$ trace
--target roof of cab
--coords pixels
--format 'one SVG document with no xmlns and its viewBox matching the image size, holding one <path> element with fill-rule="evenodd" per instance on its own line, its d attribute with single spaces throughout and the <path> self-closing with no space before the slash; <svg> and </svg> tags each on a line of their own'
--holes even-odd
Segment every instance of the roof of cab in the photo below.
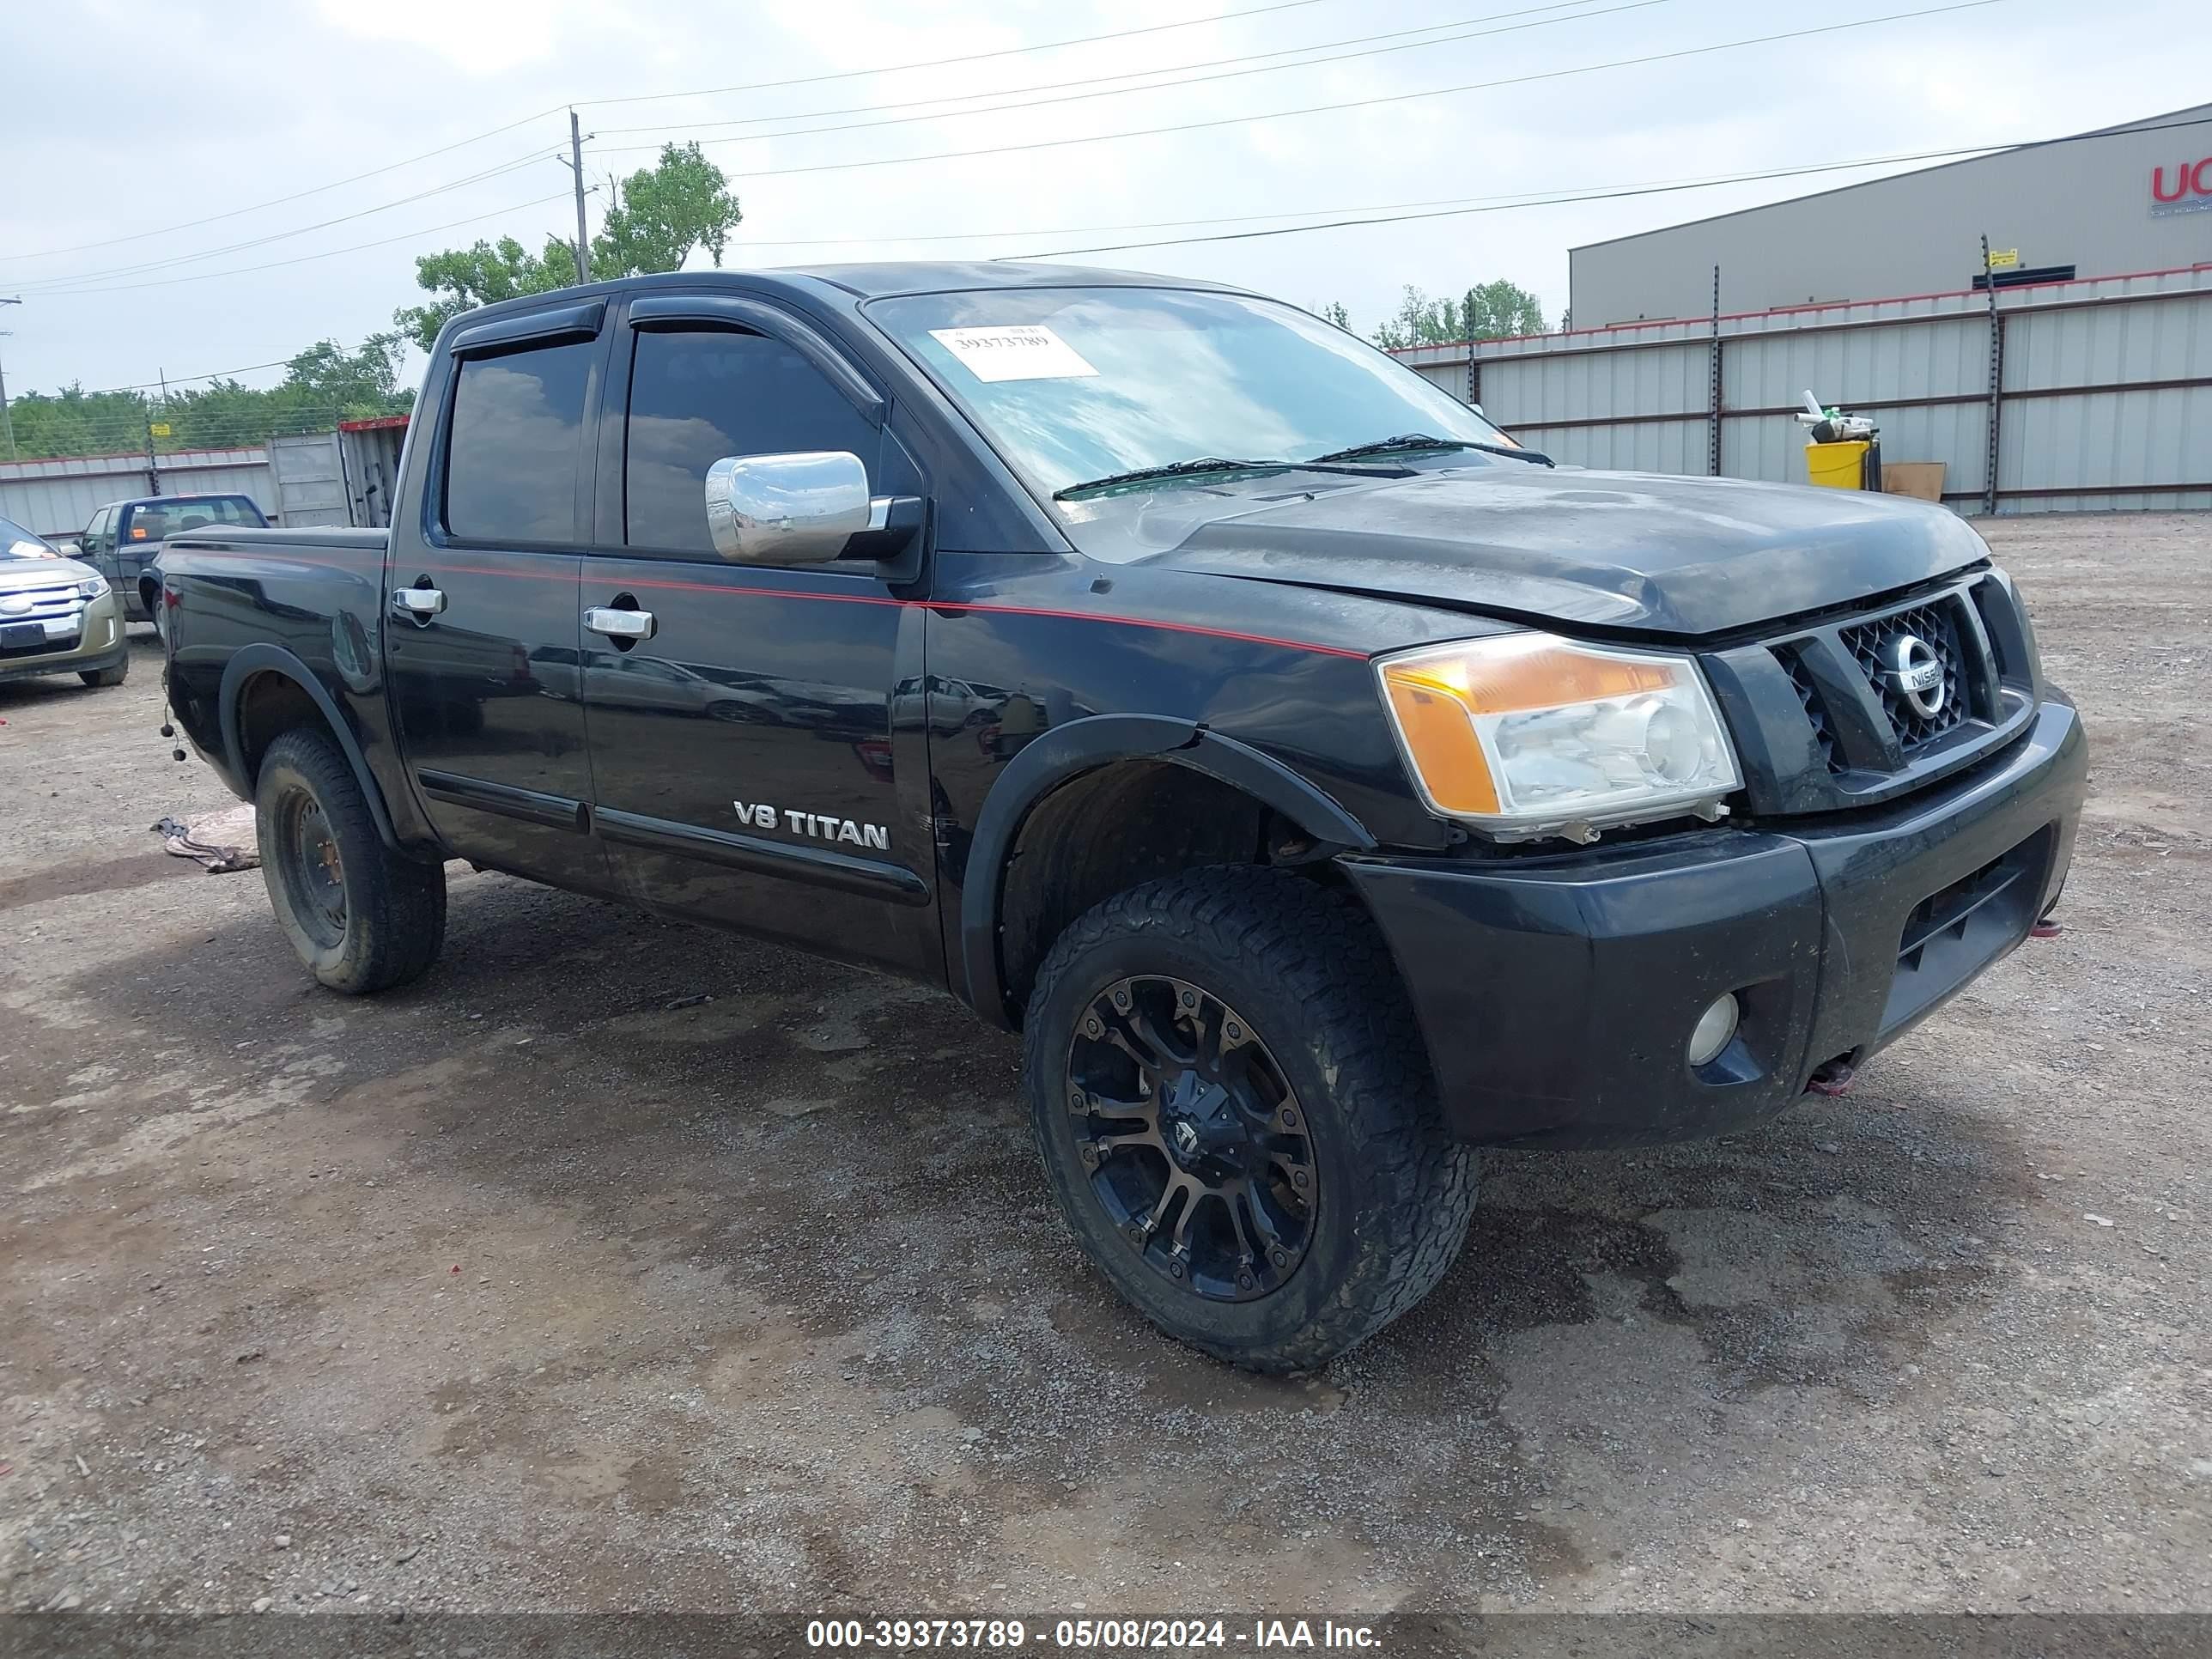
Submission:
<svg viewBox="0 0 2212 1659">
<path fill-rule="evenodd" d="M 1205 280 L 1030 262 L 969 262 L 920 261 L 676 271 L 635 276 L 503 300 L 458 314 L 444 325 L 449 331 L 523 311 L 654 289 L 728 286 L 753 293 L 809 295 L 817 301 L 849 304 L 896 295 L 967 290 L 1085 287 L 1151 287 L 1233 293 L 1248 291 Z"/>
<path fill-rule="evenodd" d="M 758 273 L 769 276 L 809 277 L 836 286 L 862 298 L 954 290 L 1070 287 L 1159 287 L 1232 291 L 1227 285 L 1206 281 L 1137 272 L 1030 262 L 957 262 L 917 261 L 781 267 Z"/>
</svg>

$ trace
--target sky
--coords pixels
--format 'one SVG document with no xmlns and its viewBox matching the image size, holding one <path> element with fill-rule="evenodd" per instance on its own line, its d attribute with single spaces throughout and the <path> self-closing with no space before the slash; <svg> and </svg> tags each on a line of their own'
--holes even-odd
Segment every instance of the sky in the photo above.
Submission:
<svg viewBox="0 0 2212 1659">
<path fill-rule="evenodd" d="M 414 258 L 483 238 L 571 235 L 567 107 L 578 109 L 592 177 L 649 166 L 660 143 L 696 137 L 730 177 L 745 216 L 724 259 L 738 267 L 908 258 L 1001 258 L 1456 204 L 1493 210 L 1299 234 L 1089 252 L 1072 261 L 1231 282 L 1312 307 L 1338 301 L 1370 332 L 1409 283 L 1444 294 L 1502 276 L 1536 292 L 1554 324 L 1566 304 L 1569 247 L 1899 170 L 1896 166 L 1583 203 L 1498 208 L 1501 203 L 2052 137 L 2201 102 L 2211 34 L 2198 0 L 2003 0 L 1802 38 L 1740 42 L 1928 9 L 1932 0 L 1881 0 L 1847 11 L 1731 0 L 1407 0 L 1387 9 L 1350 0 L 1012 0 L 952 5 L 866 0 L 88 0 L 42 7 L 15 0 L 0 27 L 11 118 L 0 179 L 0 362 L 9 393 L 182 380 L 232 370 L 248 385 L 274 385 L 286 357 L 325 337 L 350 347 L 419 298 Z"/>
</svg>

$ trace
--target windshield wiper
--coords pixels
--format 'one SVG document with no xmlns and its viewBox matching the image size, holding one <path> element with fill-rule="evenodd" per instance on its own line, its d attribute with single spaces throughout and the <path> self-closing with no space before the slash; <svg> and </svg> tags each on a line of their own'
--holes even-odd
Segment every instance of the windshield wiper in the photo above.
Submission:
<svg viewBox="0 0 2212 1659">
<path fill-rule="evenodd" d="M 1281 459 L 1239 459 L 1214 457 L 1203 457 L 1112 474 L 1060 489 L 1054 492 L 1054 500 L 1067 500 L 1082 494 L 1112 486 L 1213 472 L 1288 470 L 1300 464 Z"/>
<path fill-rule="evenodd" d="M 1556 464 L 1547 455 L 1527 448 L 1470 441 L 1447 440 L 1420 433 L 1403 434 L 1313 457 L 1312 463 L 1338 462 L 1413 451 L 1442 449 L 1468 449 L 1553 467 Z"/>
</svg>

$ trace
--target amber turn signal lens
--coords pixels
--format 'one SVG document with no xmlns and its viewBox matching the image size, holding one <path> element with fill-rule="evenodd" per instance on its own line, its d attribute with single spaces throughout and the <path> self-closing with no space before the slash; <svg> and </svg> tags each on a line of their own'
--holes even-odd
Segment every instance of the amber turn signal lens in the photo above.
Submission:
<svg viewBox="0 0 2212 1659">
<path fill-rule="evenodd" d="M 1497 789 L 1466 706 L 1458 696 L 1407 665 L 1407 672 L 1385 669 L 1384 678 L 1392 708 L 1408 750 L 1419 757 L 1419 773 L 1436 806 L 1449 813 L 1480 817 L 1497 814 L 1500 810 Z"/>
</svg>

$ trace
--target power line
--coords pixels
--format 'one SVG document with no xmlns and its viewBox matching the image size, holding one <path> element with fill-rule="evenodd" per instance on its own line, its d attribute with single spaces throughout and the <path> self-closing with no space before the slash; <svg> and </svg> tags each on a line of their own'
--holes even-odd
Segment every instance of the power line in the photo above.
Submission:
<svg viewBox="0 0 2212 1659">
<path fill-rule="evenodd" d="M 1146 27 L 1031 44 L 947 58 L 732 86 L 575 101 L 577 107 L 664 101 L 814 84 L 996 59 L 1121 39 L 1138 37 L 1308 7 L 1322 0 L 1277 0 L 1273 3 Z M 12 260 L 52 258 L 171 234 L 282 205 L 411 166 L 560 113 L 566 105 L 556 105 L 477 134 L 349 176 L 259 203 L 191 220 L 89 242 L 11 254 Z"/>
<path fill-rule="evenodd" d="M 318 222 L 222 246 L 167 257 L 133 265 L 63 274 L 33 280 L 23 290 L 36 295 L 58 291 L 76 284 L 174 268 L 204 259 L 265 246 L 363 218 L 501 177 L 542 159 L 544 152 L 533 151 L 477 173 L 396 199 Z"/>
<path fill-rule="evenodd" d="M 2212 117 L 2194 120 L 2073 135 L 2017 143 L 1975 145 L 1753 172 L 1694 179 L 1664 181 L 1642 185 L 1568 193 L 1530 193 L 1530 199 L 1492 200 L 1485 204 L 1447 207 L 1432 211 L 1390 213 L 1273 228 L 998 256 L 994 262 L 1055 258 L 1226 240 L 1252 240 L 1303 232 L 1390 223 L 1669 193 L 1722 185 L 1813 175 L 1870 167 L 1942 161 L 1996 153 L 2006 153 L 2212 124 Z"/>
<path fill-rule="evenodd" d="M 89 397 L 124 392 L 161 389 L 173 386 L 189 385 L 198 381 L 227 379 L 240 374 L 275 368 L 289 368 L 290 359 L 286 359 L 208 374 L 188 376 L 167 376 L 155 382 L 137 383 L 121 386 L 98 389 L 82 395 Z"/>
<path fill-rule="evenodd" d="M 578 107 L 661 101 L 773 89 L 950 66 L 1146 35 L 1303 8 L 1322 0 L 1279 0 L 1274 3 L 1145 27 L 917 62 L 911 62 L 773 81 L 665 93 L 578 100 Z"/>
<path fill-rule="evenodd" d="M 248 275 L 407 241 L 568 198 L 570 192 L 565 189 L 550 195 L 386 238 L 286 259 L 246 266 L 128 283 L 110 283 L 76 289 L 53 289 L 42 291 L 40 297 L 52 298 L 129 291 Z"/>
<path fill-rule="evenodd" d="M 120 276 L 137 276 L 161 270 L 173 270 L 206 259 L 267 246 L 351 222 L 421 201 L 514 173 L 540 159 L 540 150 L 533 150 L 462 178 L 430 186 L 372 208 L 366 208 L 290 230 L 282 230 L 216 248 L 202 248 L 188 254 L 172 254 L 134 265 L 119 265 L 106 270 L 89 270 L 31 279 L 27 292 L 63 292 L 66 289 L 80 289 L 84 283 L 103 283 Z M 1534 28 L 1554 22 L 1569 22 L 1576 18 L 1598 18 L 1609 11 L 1631 11 L 1654 4 L 1668 4 L 1668 0 L 1629 0 L 1601 11 L 1567 12 L 1564 18 L 1537 18 L 1536 21 L 1507 25 L 1503 28 L 1478 28 L 1463 33 L 1367 51 L 1363 53 L 1341 53 L 1334 58 L 1310 58 L 1309 62 L 1337 62 L 1342 58 L 1364 58 L 1378 51 L 1409 51 L 1418 45 L 1446 45 L 1453 40 L 1471 40 L 1485 33 L 1510 33 L 1516 28 Z M 1190 84 L 1205 80 L 1231 80 L 1237 76 L 1256 76 L 1280 69 L 1297 69 L 1302 64 L 1266 64 L 1258 68 L 1229 71 L 1219 76 L 1193 76 L 1185 79 L 1155 82 L 1155 86 L 1121 86 L 1104 91 L 1089 91 L 1065 100 L 1034 100 L 1027 104 L 1004 104 L 997 108 L 1032 108 L 1037 104 L 1051 104 L 1054 101 L 1078 101 L 1092 97 L 1106 97 Z M 1427 28 L 1407 28 L 1383 35 L 1364 35 L 1346 42 L 1324 42 L 1317 46 L 1305 46 L 1268 53 L 1256 53 L 1256 58 L 1280 58 L 1290 51 L 1324 51 L 1339 45 L 1357 45 L 1374 40 L 1399 40 L 1415 33 L 1431 35 L 1442 28 L 1460 28 L 1478 20 L 1465 18 L 1455 22 L 1432 25 Z M 797 133 L 777 133 L 774 135 L 750 135 L 750 137 L 800 137 L 811 130 L 836 134 L 860 126 L 894 126 L 919 119 L 946 119 L 951 115 L 982 115 L 992 111 L 951 111 L 943 118 L 921 118 L 918 114 L 878 122 L 854 122 L 848 126 L 828 126 L 824 128 L 803 128 Z M 1571 4 L 1589 4 L 1589 0 L 1551 0 L 1551 3 L 1505 13 L 1493 13 L 1493 18 L 1525 18 L 1540 11 L 1559 11 Z M 614 154 L 625 150 L 653 150 L 653 143 L 638 146 L 601 146 Z M 1221 58 L 1216 64 L 1232 64 L 1236 62 L 1249 62 L 1247 58 Z M 1006 93 L 978 93 L 978 97 L 999 97 Z M 1044 91 L 1044 88 L 1009 88 L 1009 91 Z M 1206 69 L 1206 64 L 1185 64 L 1189 69 Z M 1059 82 L 1065 86 L 1074 86 L 1083 82 Z M 1172 70 L 1148 70 L 1148 73 L 1172 73 Z M 780 119 L 806 119 L 803 115 Z M 921 101 L 946 101 L 950 100 L 917 100 Z M 626 128 L 626 131 L 644 131 L 644 128 Z M 737 138 L 720 142 L 739 142 Z"/>
<path fill-rule="evenodd" d="M 561 106 L 556 106 L 468 137 L 350 176 L 260 203 L 175 224 L 92 242 L 12 255 L 12 258 L 27 259 L 49 258 L 170 234 L 287 204 L 408 167 L 492 137 L 558 112 Z"/>
<path fill-rule="evenodd" d="M 1012 238 L 1244 224 L 1331 214 L 1395 215 L 1402 210 L 1451 209 L 1492 204 L 1538 206 L 1571 192 L 1576 199 L 1601 199 L 1609 194 L 1640 192 L 1655 187 L 1692 188 L 1797 176 L 1817 173 L 1948 160 L 1990 153 L 2212 125 L 2210 118 L 2029 141 L 1996 140 L 1950 148 L 1885 154 L 1831 162 L 1794 165 L 1756 172 L 1641 181 L 1618 186 L 1575 186 L 1468 198 L 1431 198 L 1373 204 L 1303 208 L 1237 215 L 1041 228 L 1030 225 L 1003 229 L 904 234 L 890 232 L 860 237 L 732 240 L 729 248 L 737 252 L 785 248 L 896 246 L 981 241 Z M 1213 237 L 1195 237 L 1130 246 L 1173 246 L 1177 242 L 1220 240 Z M 1333 228 L 1321 225 L 1279 227 L 1282 233 Z M 1009 255 L 1002 259 L 1055 255 Z"/>
<path fill-rule="evenodd" d="M 690 135 L 726 127 L 757 126 L 778 122 L 871 113 L 1075 88 L 1096 88 L 1101 80 L 1127 80 L 1244 64 L 1256 64 L 1265 59 L 1333 52 L 1337 47 L 1364 46 L 1376 41 L 1404 40 L 1413 35 L 1437 35 L 1440 31 L 1464 28 L 1474 24 L 1588 5 L 1592 0 L 1552 0 L 1552 3 L 1431 25 L 1254 53 L 1168 65 L 1103 76 L 1090 76 L 1066 81 L 888 103 L 856 106 L 693 124 L 681 130 Z M 1267 73 L 1376 54 L 1357 52 L 1309 58 L 1300 63 L 1273 64 L 1244 73 Z M 1161 82 L 1154 84 L 1085 93 L 1085 96 L 1109 96 L 1192 83 L 1188 82 Z M 666 131 L 666 123 L 642 126 L 601 128 L 602 136 Z M 1467 36 L 1448 36 L 1385 49 L 1397 51 L 1446 44 Z M 949 111 L 939 115 L 907 118 L 910 119 L 948 118 L 952 115 L 991 112 L 984 111 Z M 803 136 L 802 131 L 757 135 L 765 137 Z M 852 128 L 838 127 L 803 131 L 846 131 Z M 861 126 L 894 124 L 880 122 L 855 124 Z M 1604 12 L 1583 12 L 1577 15 L 1603 15 Z M 1078 101 L 1072 99 L 1039 100 L 1044 102 Z M 1030 105 L 1011 105 L 996 107 L 1021 108 Z M 625 146 L 624 149 L 643 149 L 648 146 Z M 1233 77 L 1201 76 L 1206 80 Z"/>
<path fill-rule="evenodd" d="M 963 149 L 759 170 L 734 176 L 741 180 L 1000 155 L 1233 126 L 1246 126 L 1261 121 L 1381 106 L 1504 87 L 1541 82 L 1596 72 L 1708 55 L 1741 48 L 1808 38 L 2004 3 L 2008 0 L 1958 0 L 1953 3 L 1596 64 L 1425 90 L 1121 131 Z M 708 139 L 703 144 L 712 146 L 742 140 Z"/>
</svg>

